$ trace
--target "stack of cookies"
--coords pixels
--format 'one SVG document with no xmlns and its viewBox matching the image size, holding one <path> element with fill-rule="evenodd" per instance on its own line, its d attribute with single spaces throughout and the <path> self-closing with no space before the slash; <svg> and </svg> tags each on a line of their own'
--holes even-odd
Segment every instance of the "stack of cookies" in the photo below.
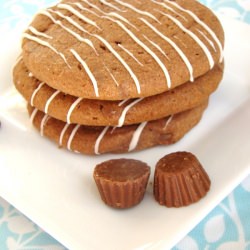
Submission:
<svg viewBox="0 0 250 250">
<path fill-rule="evenodd" d="M 18 59 L 13 72 L 15 86 L 27 101 L 31 120 L 42 136 L 48 137 L 69 150 L 86 154 L 120 153 L 143 149 L 158 145 L 166 145 L 176 142 L 198 123 L 207 106 L 209 97 L 218 87 L 223 75 L 223 57 L 224 35 L 220 22 L 210 10 L 194 0 L 68 0 L 59 3 L 53 7 L 40 11 L 23 34 L 22 53 Z"/>
</svg>

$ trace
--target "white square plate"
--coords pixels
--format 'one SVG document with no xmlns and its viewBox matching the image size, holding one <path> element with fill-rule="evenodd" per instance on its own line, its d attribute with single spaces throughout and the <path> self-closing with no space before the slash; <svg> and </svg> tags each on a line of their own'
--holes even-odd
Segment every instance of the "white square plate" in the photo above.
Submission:
<svg viewBox="0 0 250 250">
<path fill-rule="evenodd" d="M 102 161 L 113 158 L 120 158 L 122 155 L 108 155 L 91 157 L 74 154 L 65 150 L 60 150 L 51 142 L 41 137 L 29 123 L 24 102 L 12 85 L 11 74 L 11 68 L 18 54 L 19 34 L 13 32 L 5 36 L 0 42 L 1 61 L 0 90 L 0 119 L 2 123 L 0 130 L 0 195 L 67 247 L 71 249 L 89 249 L 93 250 L 104 249 L 112 250 L 135 249 L 169 249 L 183 237 L 231 191 L 249 173 L 250 165 L 250 138 L 249 134 L 250 120 L 250 42 L 250 26 L 236 21 L 222 19 L 226 34 L 226 46 L 225 53 L 226 67 L 224 80 L 218 90 L 211 98 L 209 107 L 199 125 L 175 145 L 167 147 L 158 147 L 140 152 L 123 155 L 121 157 L 140 159 L 152 166 L 151 183 L 141 204 L 131 209 L 125 210 L 117 210 L 109 208 L 102 203 L 92 178 L 93 169 L 96 164 Z M 169 152 L 187 150 L 196 154 L 211 177 L 212 184 L 211 189 L 207 196 L 197 203 L 187 207 L 177 209 L 164 207 L 155 202 L 152 193 L 152 181 L 154 166 L 159 159 Z"/>
</svg>

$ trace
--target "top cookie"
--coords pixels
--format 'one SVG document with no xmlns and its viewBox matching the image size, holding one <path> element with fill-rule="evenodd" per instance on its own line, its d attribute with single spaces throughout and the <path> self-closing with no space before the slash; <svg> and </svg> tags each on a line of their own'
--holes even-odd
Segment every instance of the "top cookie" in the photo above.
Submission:
<svg viewBox="0 0 250 250">
<path fill-rule="evenodd" d="M 74 96 L 92 99 L 113 100 L 151 96 L 166 91 L 204 74 L 213 68 L 216 63 L 223 61 L 222 53 L 224 41 L 224 33 L 219 21 L 209 9 L 194 0 L 178 0 L 174 1 L 160 0 L 98 0 L 69 0 L 61 2 L 55 6 L 39 12 L 23 36 L 23 58 L 27 67 L 37 79 L 46 83 L 50 86 L 63 92 Z"/>
</svg>

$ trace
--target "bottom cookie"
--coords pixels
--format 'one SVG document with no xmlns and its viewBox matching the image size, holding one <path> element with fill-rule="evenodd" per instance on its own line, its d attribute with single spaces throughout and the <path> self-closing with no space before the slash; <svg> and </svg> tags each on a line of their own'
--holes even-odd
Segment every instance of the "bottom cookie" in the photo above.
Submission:
<svg viewBox="0 0 250 250">
<path fill-rule="evenodd" d="M 33 125 L 39 130 L 41 135 L 47 137 L 56 142 L 59 146 L 75 152 L 92 155 L 96 154 L 113 153 L 125 153 L 133 151 L 137 151 L 159 145 L 167 145 L 175 143 L 179 140 L 192 128 L 199 122 L 205 109 L 206 109 L 208 102 L 207 102 L 195 108 L 154 121 L 144 122 L 139 124 L 120 127 L 104 127 L 86 126 L 75 124 L 68 124 L 62 121 L 56 119 L 28 105 L 28 109 Z"/>
</svg>

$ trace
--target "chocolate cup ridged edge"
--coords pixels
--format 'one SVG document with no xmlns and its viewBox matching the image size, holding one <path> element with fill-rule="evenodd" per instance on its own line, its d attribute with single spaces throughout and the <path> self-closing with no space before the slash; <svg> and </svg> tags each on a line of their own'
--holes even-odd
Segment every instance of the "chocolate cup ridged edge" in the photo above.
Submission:
<svg viewBox="0 0 250 250">
<path fill-rule="evenodd" d="M 187 206 L 198 201 L 206 195 L 210 188 L 211 182 L 207 174 L 204 170 L 200 164 L 199 166 L 195 167 L 189 168 L 182 172 L 177 174 L 175 173 L 171 175 L 166 175 L 160 170 L 156 168 L 154 179 L 154 195 L 156 200 L 162 205 L 169 207 L 178 207 Z"/>
<path fill-rule="evenodd" d="M 113 181 L 107 180 L 100 177 L 94 176 L 95 181 L 101 197 L 105 204 L 115 208 L 129 208 L 138 204 L 141 202 L 145 194 L 150 173 L 148 172 L 147 172 L 137 179 L 136 180 L 123 182 Z"/>
</svg>

